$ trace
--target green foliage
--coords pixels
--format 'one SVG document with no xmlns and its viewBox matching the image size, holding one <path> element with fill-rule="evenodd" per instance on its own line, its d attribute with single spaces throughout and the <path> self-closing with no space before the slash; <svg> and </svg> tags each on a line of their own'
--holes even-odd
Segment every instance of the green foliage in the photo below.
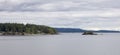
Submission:
<svg viewBox="0 0 120 55">
<path fill-rule="evenodd" d="M 33 34 L 38 34 L 42 33 L 47 34 L 56 34 L 57 33 L 55 29 L 47 26 L 41 25 L 28 24 L 24 25 L 24 24 L 10 23 L 0 23 L 0 32 L 4 32 L 8 33 L 12 32 L 10 33 L 20 33 L 24 34 L 22 33 Z"/>
</svg>

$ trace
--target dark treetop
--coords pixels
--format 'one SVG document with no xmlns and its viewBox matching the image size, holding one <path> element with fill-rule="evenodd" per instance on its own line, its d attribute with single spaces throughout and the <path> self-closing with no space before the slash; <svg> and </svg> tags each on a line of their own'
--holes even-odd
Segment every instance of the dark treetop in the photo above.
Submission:
<svg viewBox="0 0 120 55">
<path fill-rule="evenodd" d="M 25 24 L 11 23 L 0 23 L 0 33 L 3 35 L 19 35 L 32 34 L 56 34 L 57 33 L 55 29 L 54 28 L 42 25 L 29 24 L 23 25 Z"/>
</svg>

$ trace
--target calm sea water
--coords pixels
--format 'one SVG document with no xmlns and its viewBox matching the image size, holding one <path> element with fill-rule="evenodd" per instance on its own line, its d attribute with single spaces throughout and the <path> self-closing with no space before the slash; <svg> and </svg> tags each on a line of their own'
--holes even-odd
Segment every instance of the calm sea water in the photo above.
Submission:
<svg viewBox="0 0 120 55">
<path fill-rule="evenodd" d="M 103 33 L 99 35 L 87 35 L 85 36 L 80 34 L 82 33 L 62 33 L 58 35 L 42 35 L 26 36 L 0 36 L 0 55 L 120 55 L 120 33 Z"/>
</svg>

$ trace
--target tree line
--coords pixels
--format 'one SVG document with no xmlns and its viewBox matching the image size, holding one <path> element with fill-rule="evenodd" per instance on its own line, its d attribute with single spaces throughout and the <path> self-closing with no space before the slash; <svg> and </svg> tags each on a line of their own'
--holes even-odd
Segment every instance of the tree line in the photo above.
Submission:
<svg viewBox="0 0 120 55">
<path fill-rule="evenodd" d="M 53 28 L 48 26 L 42 25 L 29 24 L 23 25 L 25 24 L 12 23 L 0 23 L 0 32 L 3 33 L 3 32 L 6 33 L 20 33 L 25 34 L 23 33 L 30 34 L 42 34 L 40 33 L 49 34 L 56 34 L 58 32 Z"/>
</svg>

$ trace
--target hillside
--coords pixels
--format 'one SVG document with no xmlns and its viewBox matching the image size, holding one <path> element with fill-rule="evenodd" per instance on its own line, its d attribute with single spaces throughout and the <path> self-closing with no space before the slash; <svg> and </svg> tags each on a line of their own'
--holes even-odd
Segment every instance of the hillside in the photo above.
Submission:
<svg viewBox="0 0 120 55">
<path fill-rule="evenodd" d="M 91 30 L 86 30 L 75 28 L 54 28 L 59 32 L 83 32 L 88 31 L 101 32 L 115 32 L 113 33 L 118 32 L 120 31 L 116 31 L 106 30 L 101 30 L 97 31 Z"/>
</svg>

